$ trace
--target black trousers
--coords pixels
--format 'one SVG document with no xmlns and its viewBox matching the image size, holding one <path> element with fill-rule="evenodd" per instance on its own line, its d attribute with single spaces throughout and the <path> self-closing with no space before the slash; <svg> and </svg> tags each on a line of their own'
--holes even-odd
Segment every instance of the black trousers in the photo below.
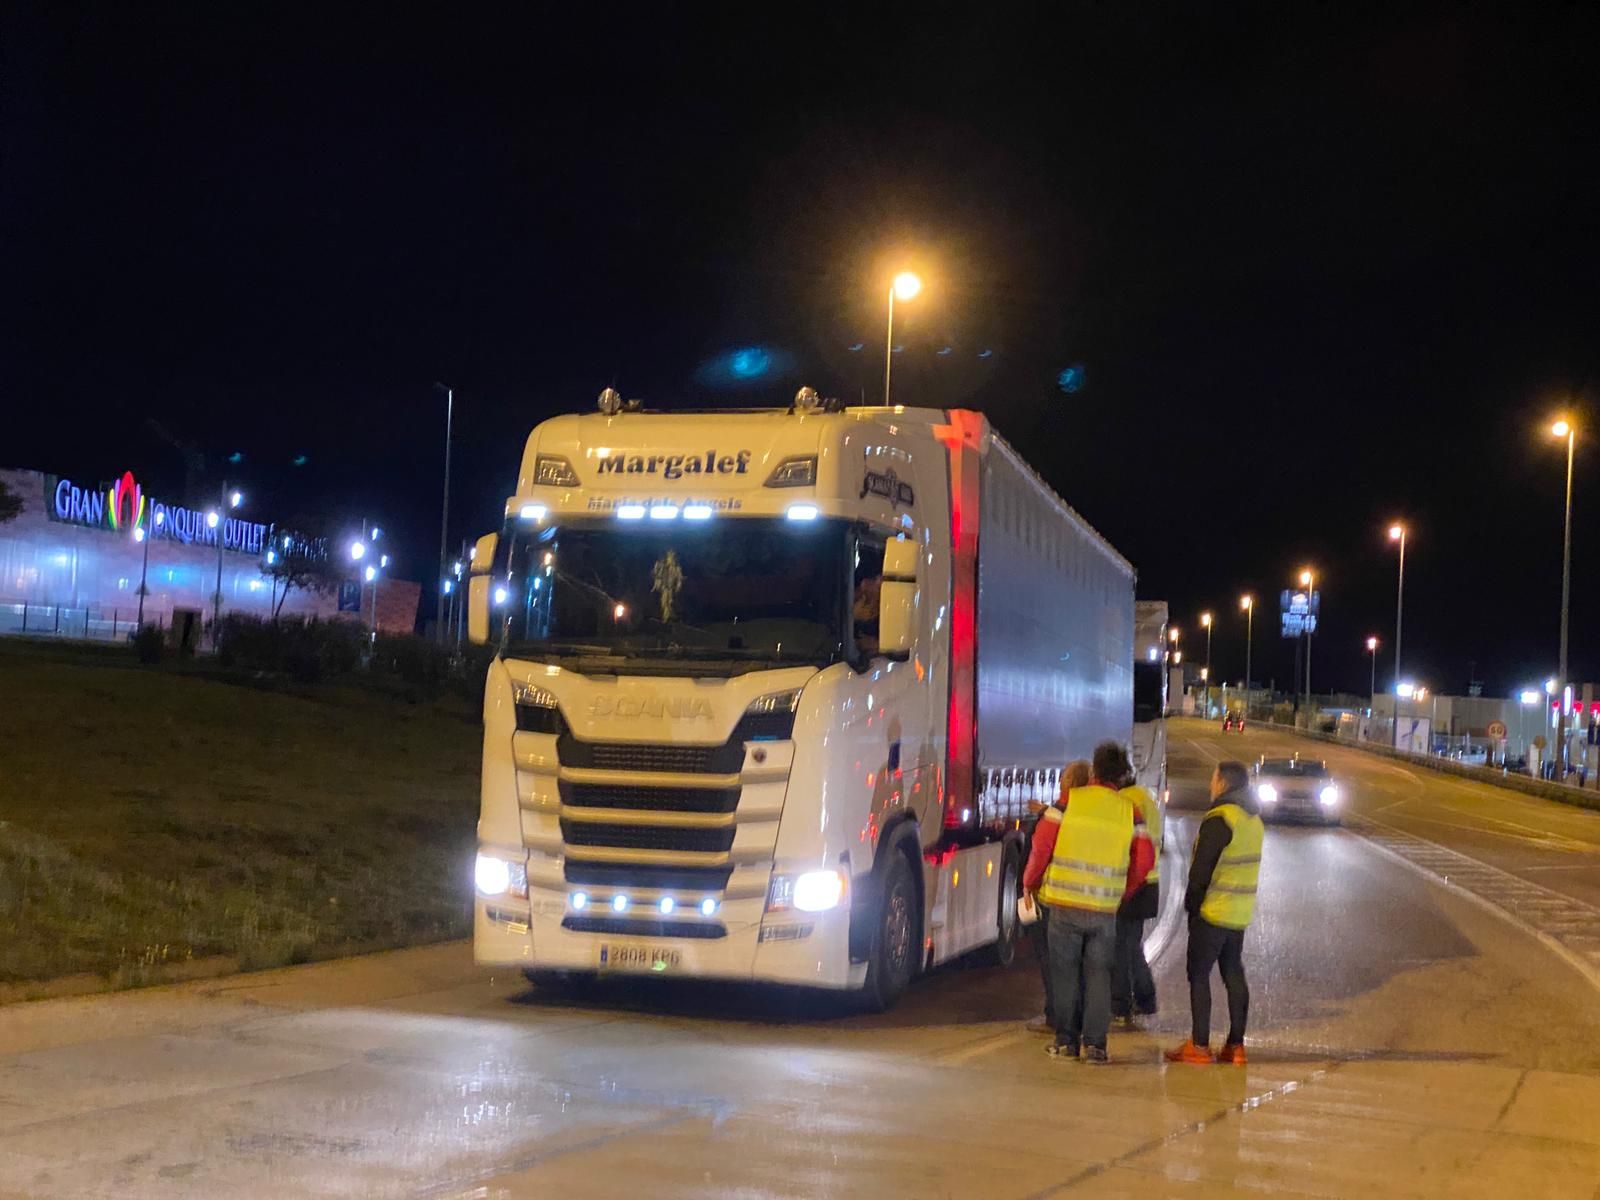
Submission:
<svg viewBox="0 0 1600 1200">
<path fill-rule="evenodd" d="M 1114 1017 L 1127 1017 L 1134 1014 L 1151 1015 L 1157 1011 L 1156 991 L 1152 973 L 1145 956 L 1143 942 L 1146 920 L 1120 911 L 1116 919 L 1114 962 L 1112 980 L 1111 1010 Z"/>
<path fill-rule="evenodd" d="M 1048 931 L 1049 907 L 1039 902 L 1037 908 L 1039 916 L 1030 931 L 1034 953 L 1039 963 L 1045 994 L 1044 1012 L 1053 1024 L 1054 1015 L 1052 971 L 1048 949 Z"/>
<path fill-rule="evenodd" d="M 1249 1004 L 1249 993 L 1242 957 L 1245 931 L 1216 926 L 1199 917 L 1192 917 L 1189 923 L 1187 955 L 1187 975 L 1190 987 L 1193 1042 L 1204 1047 L 1210 1040 L 1211 1003 L 1211 973 L 1214 967 L 1219 967 L 1227 994 L 1229 1015 L 1228 1043 L 1242 1044 L 1245 1036 Z"/>
</svg>

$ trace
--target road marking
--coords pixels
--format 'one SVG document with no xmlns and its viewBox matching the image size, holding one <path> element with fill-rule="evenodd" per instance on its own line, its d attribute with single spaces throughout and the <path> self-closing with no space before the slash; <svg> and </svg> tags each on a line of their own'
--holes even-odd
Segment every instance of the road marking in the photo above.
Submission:
<svg viewBox="0 0 1600 1200">
<path fill-rule="evenodd" d="M 1469 900 L 1537 939 L 1600 990 L 1600 910 L 1416 835 L 1403 832 L 1381 823 L 1353 815 L 1347 823 L 1370 847 L 1423 875 L 1435 884 Z"/>
</svg>

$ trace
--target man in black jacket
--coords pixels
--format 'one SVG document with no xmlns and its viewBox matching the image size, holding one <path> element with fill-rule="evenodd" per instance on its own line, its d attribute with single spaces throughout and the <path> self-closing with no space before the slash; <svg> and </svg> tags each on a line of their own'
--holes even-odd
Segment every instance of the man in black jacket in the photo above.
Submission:
<svg viewBox="0 0 1600 1200">
<path fill-rule="evenodd" d="M 1185 898 L 1189 924 L 1187 970 L 1191 996 L 1192 1039 L 1166 1054 L 1167 1061 L 1181 1063 L 1223 1062 L 1241 1066 L 1246 1062 L 1244 1042 L 1249 996 L 1242 955 L 1245 932 L 1253 916 L 1264 835 L 1264 829 L 1245 765 L 1234 760 L 1218 763 L 1210 784 L 1211 805 L 1197 835 Z M 1214 1057 L 1208 1048 L 1211 1007 L 1210 977 L 1213 967 L 1220 967 L 1229 1005 L 1229 1035 L 1220 1053 Z"/>
</svg>

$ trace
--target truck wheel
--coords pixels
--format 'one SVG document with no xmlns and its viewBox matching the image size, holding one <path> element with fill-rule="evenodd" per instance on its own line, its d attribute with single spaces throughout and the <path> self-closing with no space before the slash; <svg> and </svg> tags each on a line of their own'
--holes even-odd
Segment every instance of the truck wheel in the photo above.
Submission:
<svg viewBox="0 0 1600 1200">
<path fill-rule="evenodd" d="M 1015 847 L 1007 846 L 1002 853 L 1001 874 L 997 911 L 997 940 L 983 950 L 983 956 L 992 966 L 1009 967 L 1016 957 L 1016 943 L 1020 928 L 1017 917 L 1017 908 L 1020 895 L 1020 872 Z"/>
<path fill-rule="evenodd" d="M 581 994 L 591 989 L 596 982 L 596 978 L 592 973 L 574 972 L 563 970 L 530 968 L 524 969 L 523 973 L 528 982 L 536 988 L 550 993 Z"/>
<path fill-rule="evenodd" d="M 875 922 L 866 982 L 863 991 L 864 1002 L 871 1011 L 882 1012 L 892 1007 L 906 990 L 914 972 L 921 943 L 921 918 L 916 887 L 906 857 L 893 848 L 885 867 L 880 906 Z"/>
</svg>

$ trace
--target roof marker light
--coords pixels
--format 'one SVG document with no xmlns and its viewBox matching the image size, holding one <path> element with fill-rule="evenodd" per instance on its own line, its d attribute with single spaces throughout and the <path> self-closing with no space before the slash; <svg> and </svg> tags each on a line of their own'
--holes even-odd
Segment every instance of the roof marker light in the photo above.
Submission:
<svg viewBox="0 0 1600 1200">
<path fill-rule="evenodd" d="M 680 510 L 678 506 L 670 504 L 652 506 L 649 511 L 649 517 L 653 520 L 669 520 L 677 518 Z"/>
<path fill-rule="evenodd" d="M 589 898 L 585 892 L 579 891 L 572 894 L 570 898 L 570 904 L 573 909 L 577 911 L 582 911 L 588 906 Z"/>
<path fill-rule="evenodd" d="M 661 898 L 658 905 L 659 912 L 664 915 L 670 915 L 675 911 L 676 903 L 673 897 L 667 896 Z"/>
<path fill-rule="evenodd" d="M 819 514 L 817 506 L 810 504 L 798 504 L 790 507 L 786 510 L 786 518 L 791 521 L 808 521 L 815 520 Z"/>
<path fill-rule="evenodd" d="M 623 520 L 635 520 L 642 519 L 646 514 L 645 506 L 636 504 L 620 505 L 615 510 L 617 518 Z"/>
<path fill-rule="evenodd" d="M 697 505 L 686 505 L 682 511 L 682 517 L 686 520 L 706 520 L 712 518 L 714 510 L 710 505 Z"/>
<path fill-rule="evenodd" d="M 546 506 L 534 504 L 524 504 L 520 510 L 520 516 L 522 520 L 541 521 L 546 517 L 548 510 Z"/>
</svg>

